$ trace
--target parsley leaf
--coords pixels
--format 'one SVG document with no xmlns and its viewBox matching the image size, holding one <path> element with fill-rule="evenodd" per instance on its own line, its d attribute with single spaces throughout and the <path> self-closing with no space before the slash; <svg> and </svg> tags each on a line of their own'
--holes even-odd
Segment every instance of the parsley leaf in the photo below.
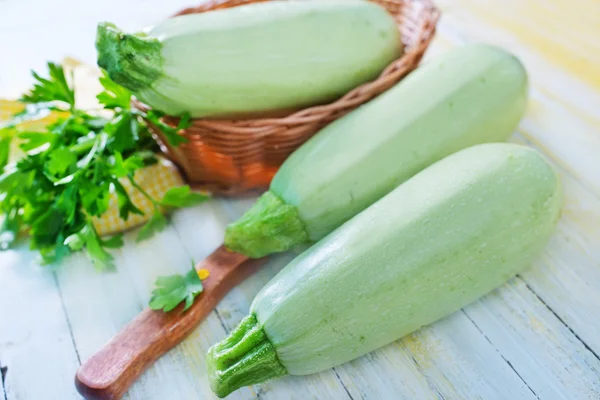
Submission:
<svg viewBox="0 0 600 400">
<path fill-rule="evenodd" d="M 87 182 L 82 185 L 79 190 L 79 196 L 81 200 L 83 208 L 86 210 L 89 215 L 99 217 L 107 211 L 110 199 L 110 183 L 108 182 L 98 186 L 95 185 L 91 182 Z"/>
<path fill-rule="evenodd" d="M 103 76 L 99 80 L 105 90 L 96 96 L 98 100 L 105 108 L 110 109 L 120 108 L 126 110 L 130 108 L 131 99 L 132 95 L 130 91 L 111 80 L 105 71 L 102 71 Z"/>
<path fill-rule="evenodd" d="M 10 148 L 12 140 L 16 133 L 16 130 L 12 127 L 8 127 L 0 128 L 0 172 L 1 174 L 8 163 L 10 158 Z"/>
<path fill-rule="evenodd" d="M 77 209 L 77 204 L 78 200 L 77 195 L 78 187 L 75 185 L 71 185 L 64 190 L 57 198 L 55 202 L 56 206 L 62 213 L 65 219 L 67 224 L 71 224 L 75 221 Z"/>
<path fill-rule="evenodd" d="M 166 192 L 164 196 L 160 202 L 161 205 L 169 207 L 187 207 L 195 205 L 205 201 L 210 197 L 198 193 L 192 192 L 189 186 L 185 184 L 185 186 L 176 187 L 171 189 Z"/>
<path fill-rule="evenodd" d="M 10 156 L 10 147 L 12 139 L 11 137 L 6 137 L 4 138 L 0 138 L 0 173 L 2 172 L 8 163 Z"/>
<path fill-rule="evenodd" d="M 161 113 L 153 110 L 151 110 L 146 113 L 146 117 L 150 123 L 157 127 L 163 133 L 169 144 L 175 147 L 188 142 L 187 138 L 179 134 L 180 130 L 188 128 L 190 125 L 190 115 L 186 113 L 181 117 L 179 122 L 177 126 L 173 127 L 163 122 L 161 118 L 165 115 Z"/>
<path fill-rule="evenodd" d="M 132 174 L 137 170 L 145 166 L 144 155 L 140 154 L 134 154 L 124 161 L 122 156 L 120 152 L 115 152 L 112 162 L 113 163 L 113 167 L 111 171 L 116 177 L 121 178 L 128 176 Z"/>
<path fill-rule="evenodd" d="M 134 205 L 129 196 L 126 190 L 121 183 L 117 180 L 113 180 L 113 183 L 117 197 L 120 218 L 126 221 L 129 217 L 130 213 L 141 215 L 145 215 L 142 211 Z"/>
<path fill-rule="evenodd" d="M 118 235 L 113 236 L 109 239 L 105 240 L 102 240 L 102 244 L 104 247 L 114 249 L 123 247 L 124 245 L 123 235 L 122 234 L 118 234 Z"/>
<path fill-rule="evenodd" d="M 38 74 L 33 71 L 33 76 L 37 82 L 35 83 L 33 88 L 30 93 L 23 96 L 20 100 L 25 103 L 65 102 L 70 109 L 74 108 L 75 102 L 75 96 L 74 91 L 67 82 L 64 71 L 61 65 L 50 62 L 48 63 L 49 79 L 43 78 Z"/>
<path fill-rule="evenodd" d="M 52 133 L 32 132 L 22 132 L 17 135 L 21 142 L 19 146 L 23 151 L 28 152 L 33 152 L 35 153 L 46 150 L 48 147 L 55 143 L 57 139 L 56 135 Z M 44 147 L 43 150 L 39 148 Z"/>
<path fill-rule="evenodd" d="M 50 207 L 40 213 L 30 222 L 32 239 L 32 246 L 37 247 L 53 246 L 55 244 L 56 238 L 61 231 L 63 222 L 63 218 L 62 213 L 53 207 Z"/>
<path fill-rule="evenodd" d="M 6 250 L 12 247 L 12 246 L 16 240 L 19 230 L 19 214 L 13 212 L 6 215 L 5 218 L 0 227 L 0 250 Z"/>
<path fill-rule="evenodd" d="M 85 248 L 93 264 L 97 270 L 114 269 L 114 257 L 103 248 L 101 240 L 92 224 L 88 224 L 82 233 L 83 238 L 85 242 Z"/>
<path fill-rule="evenodd" d="M 77 161 L 77 157 L 72 151 L 65 147 L 61 147 L 57 149 L 50 153 L 46 166 L 48 173 L 54 176 L 61 176 L 70 171 L 74 168 Z"/>
<path fill-rule="evenodd" d="M 54 263 L 60 262 L 64 257 L 71 253 L 70 248 L 64 244 L 64 238 L 61 232 L 57 237 L 55 245 L 52 251 L 52 258 L 47 261 Z"/>
<path fill-rule="evenodd" d="M 133 115 L 129 113 L 124 113 L 117 116 L 105 126 L 105 130 L 110 136 L 110 142 L 109 146 L 115 151 L 122 152 L 133 149 L 139 139 L 137 127 L 138 121 L 134 119 Z"/>
<path fill-rule="evenodd" d="M 154 310 L 161 310 L 168 312 L 176 308 L 180 303 L 185 301 L 185 305 L 182 312 L 190 308 L 194 301 L 195 297 L 203 291 L 203 286 L 192 261 L 192 269 L 184 275 L 174 275 L 162 277 L 158 277 L 155 283 L 156 287 L 153 291 L 149 304 L 150 308 Z"/>
<path fill-rule="evenodd" d="M 154 234 L 159 232 L 165 229 L 168 224 L 166 217 L 157 210 L 155 212 L 148 222 L 139 230 L 138 235 L 136 241 L 139 242 L 146 240 L 153 236 Z"/>
<path fill-rule="evenodd" d="M 146 165 L 145 162 L 147 159 L 146 155 L 139 153 L 137 153 L 129 157 L 124 161 L 124 165 L 125 169 L 130 175 L 137 170 L 142 168 Z"/>
<path fill-rule="evenodd" d="M 127 176 L 129 172 L 125 165 L 123 161 L 123 158 L 120 152 L 115 152 L 113 158 L 113 164 L 112 173 L 118 178 L 122 178 Z"/>
<path fill-rule="evenodd" d="M 69 247 L 72 251 L 78 251 L 84 248 L 85 243 L 85 239 L 81 233 L 75 233 L 68 237 L 67 237 L 63 243 L 64 245 Z"/>
</svg>

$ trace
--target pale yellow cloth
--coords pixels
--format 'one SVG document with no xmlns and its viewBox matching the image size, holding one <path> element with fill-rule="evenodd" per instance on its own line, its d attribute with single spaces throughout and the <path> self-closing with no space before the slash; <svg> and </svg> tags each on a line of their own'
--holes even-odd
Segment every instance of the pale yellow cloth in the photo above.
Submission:
<svg viewBox="0 0 600 400">
<path fill-rule="evenodd" d="M 136 227 L 146 222 L 153 213 L 153 207 L 150 201 L 132 187 L 127 179 L 120 180 L 130 196 L 132 201 L 145 215 L 130 214 L 127 222 L 119 218 L 116 194 L 111 195 L 109 209 L 100 219 L 94 218 L 93 222 L 100 235 L 110 235 Z M 135 175 L 136 182 L 155 199 L 160 200 L 168 190 L 174 187 L 183 185 L 184 182 L 176 167 L 166 159 L 160 157 L 157 164 L 138 170 Z M 102 88 L 98 81 L 99 73 L 97 69 L 83 65 L 72 59 L 68 59 L 63 62 L 66 71 L 73 72 L 76 94 L 76 99 L 78 107 L 86 109 L 100 109 L 95 97 Z M 13 114 L 22 110 L 23 106 L 19 102 L 0 99 L 0 126 L 11 119 Z M 22 122 L 17 126 L 30 131 L 42 131 L 46 126 L 61 116 L 57 113 L 53 113 L 41 119 Z M 11 160 L 14 161 L 23 155 L 16 143 L 12 143 Z"/>
<path fill-rule="evenodd" d="M 111 195 L 109 210 L 99 219 L 94 218 L 93 222 L 99 234 L 104 235 L 116 233 L 133 228 L 147 221 L 148 217 L 152 215 L 153 209 L 153 204 L 134 188 L 132 188 L 130 182 L 126 180 L 120 180 L 127 191 L 134 205 L 144 212 L 145 215 L 130 214 L 127 221 L 123 221 L 119 216 L 116 196 Z M 138 170 L 135 175 L 136 182 L 155 199 L 160 200 L 168 190 L 174 187 L 184 185 L 183 180 L 176 169 L 171 162 L 161 158 L 160 163 Z"/>
</svg>

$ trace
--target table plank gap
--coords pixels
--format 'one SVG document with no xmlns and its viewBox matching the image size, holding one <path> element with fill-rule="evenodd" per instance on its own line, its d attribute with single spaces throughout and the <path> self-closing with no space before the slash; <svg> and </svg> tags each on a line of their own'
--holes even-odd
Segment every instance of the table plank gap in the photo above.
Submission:
<svg viewBox="0 0 600 400">
<path fill-rule="evenodd" d="M 524 282 L 527 289 L 531 291 L 532 294 L 536 296 L 536 297 L 556 318 L 560 323 L 564 325 L 579 342 L 600 362 L 600 358 L 598 354 L 592 349 L 590 345 L 587 344 L 585 340 L 582 339 L 572 327 L 570 327 L 550 305 L 544 301 L 542 297 L 529 285 L 525 279 L 519 276 Z"/>
<path fill-rule="evenodd" d="M 72 326 L 69 315 L 66 308 L 64 303 L 63 294 L 56 273 L 53 273 L 53 276 L 57 290 L 60 300 L 63 313 L 64 313 L 70 336 L 71 340 L 79 365 L 81 365 L 81 358 L 78 350 L 73 332 Z"/>
<path fill-rule="evenodd" d="M 5 382 L 6 376 L 8 372 L 8 367 L 4 366 L 0 358 L 0 388 L 2 391 L 3 396 L 3 400 L 8 400 L 8 397 L 7 392 L 5 386 Z"/>
<path fill-rule="evenodd" d="M 600 313 L 600 293 L 596 290 L 600 282 L 600 270 L 591 266 L 600 264 L 600 249 L 596 246 L 600 239 L 600 232 L 597 228 L 600 224 L 600 198 L 583 183 L 551 159 L 562 182 L 565 204 L 558 226 L 545 251 L 532 267 L 524 271 L 521 276 L 536 295 L 559 317 L 569 329 L 576 333 L 583 343 L 596 355 L 600 354 L 600 325 L 588 322 Z M 543 152 L 521 135 L 516 135 L 512 139 L 519 143 L 524 143 Z"/>
<path fill-rule="evenodd" d="M 79 365 L 65 314 L 53 274 L 54 266 L 42 267 L 36 264 L 37 254 L 28 250 L 26 244 L 21 244 L 17 249 L 0 252 L 0 302 L 3 306 L 0 316 L 0 359 L 3 368 L 2 385 L 3 396 L 8 400 L 15 400 L 44 398 L 49 392 L 65 400 L 77 398 L 71 374 Z"/>
<path fill-rule="evenodd" d="M 336 370 L 335 366 L 334 368 L 332 368 L 333 371 L 338 380 L 344 389 L 347 395 L 350 400 L 354 400 L 354 398 L 346 386 L 344 382 Z"/>
<path fill-rule="evenodd" d="M 464 309 L 460 311 L 462 311 L 475 327 L 484 337 L 495 349 L 506 363 L 526 386 L 537 399 L 539 400 L 539 397 L 531 387 L 513 366 L 510 361 L 505 358 L 501 353 L 494 345 L 487 335 L 486 335 L 472 318 L 466 313 Z"/>
<path fill-rule="evenodd" d="M 526 282 L 516 276 L 500 289 L 464 309 L 465 313 L 478 327 L 540 399 L 556 399 L 560 398 L 579 399 L 591 399 L 600 398 L 600 362 L 546 306 L 526 286 Z"/>
</svg>

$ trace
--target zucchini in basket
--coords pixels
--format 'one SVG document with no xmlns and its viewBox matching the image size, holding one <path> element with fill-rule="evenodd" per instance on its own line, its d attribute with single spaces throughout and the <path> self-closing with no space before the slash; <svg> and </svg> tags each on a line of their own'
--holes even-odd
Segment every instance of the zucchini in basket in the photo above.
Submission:
<svg viewBox="0 0 600 400">
<path fill-rule="evenodd" d="M 399 30 L 393 17 L 382 7 L 372 2 L 359 0 L 329 0 L 325 1 L 274 1 L 175 17 L 164 21 L 139 34 L 125 34 L 110 23 L 99 24 L 97 38 L 98 64 L 105 69 L 114 81 L 133 91 L 139 99 L 152 107 L 168 114 L 177 115 L 187 112 L 193 117 L 220 116 L 242 116 L 277 111 L 281 113 L 334 100 L 359 85 L 374 79 L 394 60 L 403 53 Z"/>
</svg>

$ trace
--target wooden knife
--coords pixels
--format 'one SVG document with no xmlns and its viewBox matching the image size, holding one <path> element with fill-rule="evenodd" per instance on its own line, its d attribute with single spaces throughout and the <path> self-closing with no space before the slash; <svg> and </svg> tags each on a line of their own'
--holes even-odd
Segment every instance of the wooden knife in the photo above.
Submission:
<svg viewBox="0 0 600 400">
<path fill-rule="evenodd" d="M 230 290 L 253 273 L 264 263 L 266 259 L 250 259 L 239 253 L 230 252 L 223 246 L 221 246 L 205 259 L 196 265 L 196 270 L 205 269 L 211 274 L 203 283 L 203 291 L 196 299 L 194 303 L 185 313 L 181 313 L 183 304 L 168 313 L 146 309 L 141 313 L 99 351 L 80 367 L 76 374 L 75 381 L 76 388 L 86 400 L 116 400 L 122 398 L 134 381 L 155 361 L 179 343 L 192 332 Z"/>
</svg>

